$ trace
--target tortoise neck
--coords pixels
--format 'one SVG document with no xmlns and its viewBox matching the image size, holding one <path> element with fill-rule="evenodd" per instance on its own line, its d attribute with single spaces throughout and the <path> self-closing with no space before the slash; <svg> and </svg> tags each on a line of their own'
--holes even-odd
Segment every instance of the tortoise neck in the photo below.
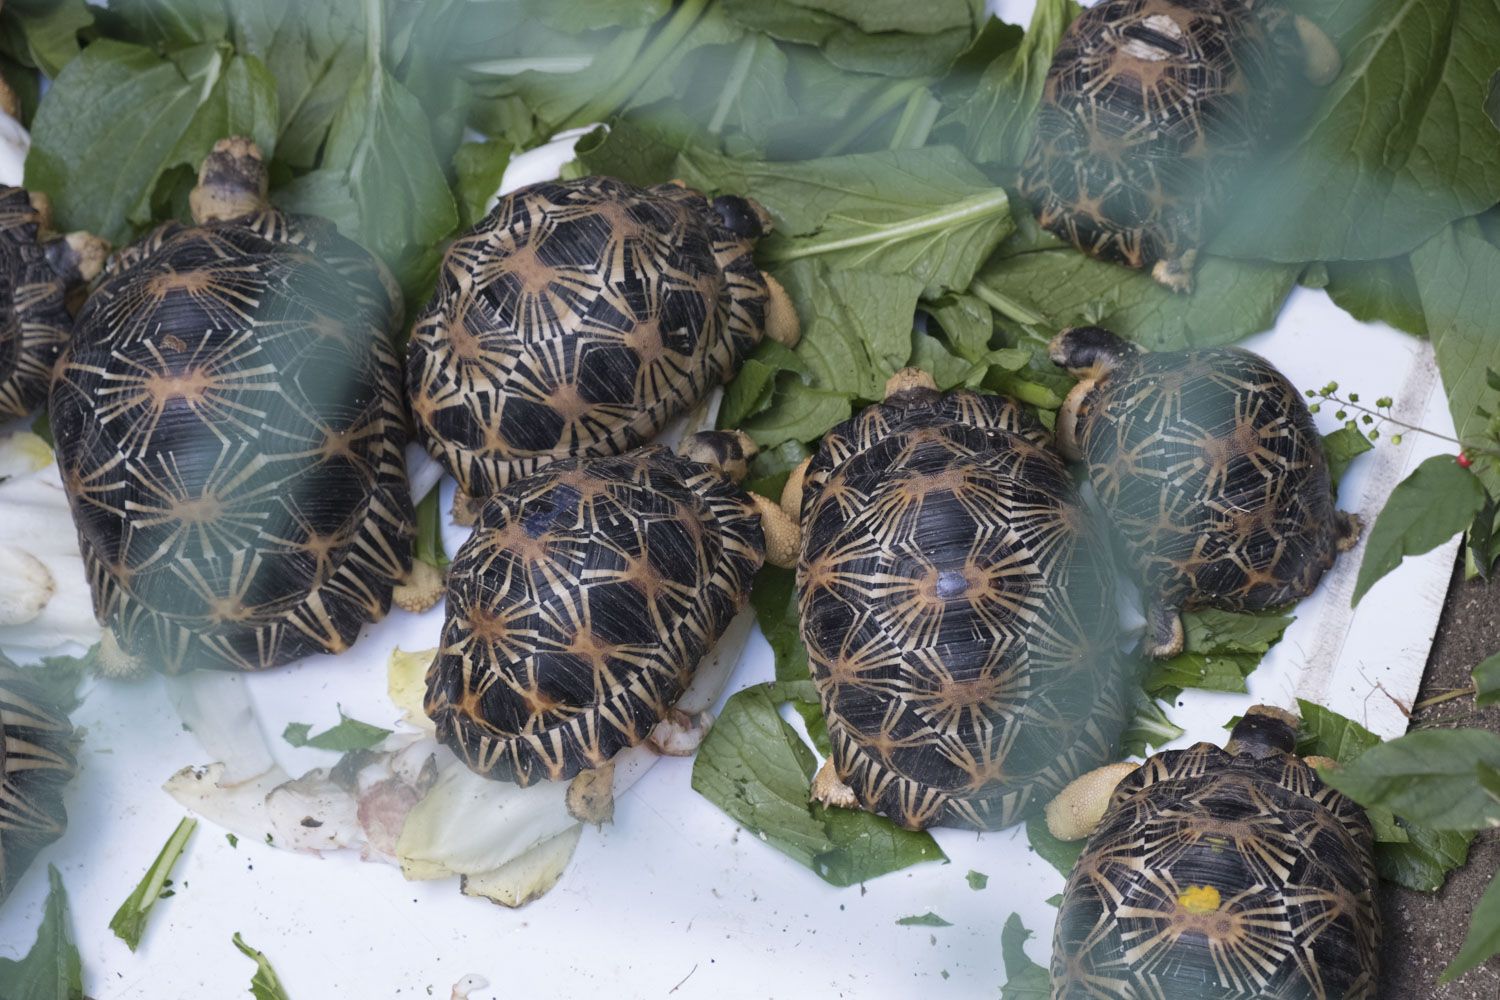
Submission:
<svg viewBox="0 0 1500 1000">
<path fill-rule="evenodd" d="M 1225 747 L 1231 754 L 1246 753 L 1256 757 L 1265 757 L 1277 753 L 1292 754 L 1295 750 L 1297 737 L 1298 719 L 1290 713 L 1267 706 L 1253 706 L 1235 726 Z"/>
</svg>

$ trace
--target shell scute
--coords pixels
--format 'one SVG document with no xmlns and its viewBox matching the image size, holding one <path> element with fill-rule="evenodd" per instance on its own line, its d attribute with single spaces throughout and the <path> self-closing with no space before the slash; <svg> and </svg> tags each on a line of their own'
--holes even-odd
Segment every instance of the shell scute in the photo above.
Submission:
<svg viewBox="0 0 1500 1000">
<path fill-rule="evenodd" d="M 66 300 L 73 286 L 53 269 L 42 244 L 41 215 L 32 204 L 28 192 L 21 188 L 0 186 L 0 420 L 27 415 L 45 401 L 53 369 L 73 326 Z"/>
<path fill-rule="evenodd" d="M 73 728 L 64 714 L 49 702 L 42 689 L 0 656 L 0 904 L 8 896 L 40 850 L 63 835 L 67 820 L 61 791 L 77 772 Z"/>
</svg>

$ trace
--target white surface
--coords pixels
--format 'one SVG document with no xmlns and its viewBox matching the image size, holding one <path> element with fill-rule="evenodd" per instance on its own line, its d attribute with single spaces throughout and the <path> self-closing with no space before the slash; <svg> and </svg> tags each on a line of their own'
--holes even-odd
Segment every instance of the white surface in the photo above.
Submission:
<svg viewBox="0 0 1500 1000">
<path fill-rule="evenodd" d="M 586 832 L 570 869 L 552 894 L 516 912 L 459 896 L 455 882 L 406 883 L 396 869 L 341 854 L 320 859 L 243 841 L 233 848 L 213 826 L 201 825 L 176 873 L 178 895 L 159 904 L 140 954 L 133 955 L 107 931 L 108 919 L 134 886 L 182 813 L 159 787 L 180 766 L 203 762 L 203 750 L 175 719 L 159 678 L 133 684 L 97 683 L 75 717 L 86 730 L 79 779 L 69 788 L 69 833 L 41 857 L 0 914 L 0 954 L 14 955 L 28 947 L 40 914 L 47 861 L 59 866 L 68 885 L 89 995 L 100 1000 L 196 1000 L 245 996 L 253 965 L 230 946 L 236 930 L 269 956 L 293 1000 L 447 997 L 453 984 L 472 972 L 496 984 L 472 997 L 588 996 L 677 998 L 994 996 L 1004 979 L 997 938 L 1006 916 L 1016 911 L 1034 933 L 1030 955 L 1045 963 L 1054 911 L 1044 901 L 1062 888 L 1062 876 L 1032 854 L 1020 829 L 991 834 L 934 831 L 952 864 L 918 866 L 852 889 L 834 889 L 736 825 L 689 786 L 691 760 L 665 760 L 618 803 L 614 825 Z M 1250 682 L 1253 696 L 1287 703 L 1300 692 L 1390 735 L 1400 731 L 1426 659 L 1454 555 L 1451 546 L 1404 564 L 1371 592 L 1354 616 L 1346 608 L 1359 553 L 1345 556 Z M 1426 345 L 1384 327 L 1363 327 L 1315 292 L 1298 291 L 1273 332 L 1250 342 L 1303 387 L 1335 380 L 1370 400 L 1386 393 L 1433 430 L 1452 430 Z M 337 704 L 354 717 L 390 727 L 397 713 L 385 695 L 385 662 L 391 647 L 424 648 L 436 644 L 442 609 L 418 616 L 396 611 L 342 656 L 316 658 L 246 680 L 277 756 L 291 773 L 334 763 L 337 755 L 287 746 L 278 736 L 287 722 L 304 720 L 321 729 L 337 720 Z M 1412 433 L 1399 448 L 1386 443 L 1358 461 L 1343 484 L 1344 503 L 1371 515 L 1396 481 L 1425 456 L 1444 449 Z M 1195 738 L 1222 740 L 1222 723 L 1253 699 L 1191 692 L 1169 714 Z M 756 634 L 730 686 L 735 689 L 772 677 L 770 650 Z M 897 927 L 898 918 L 931 910 L 954 924 L 945 928 Z M 999 3 L 1008 19 L 1026 23 L 1030 3 Z M 964 879 L 970 868 L 990 875 L 988 889 L 972 891 Z M 1319 423 L 1333 430 L 1332 406 Z"/>
</svg>

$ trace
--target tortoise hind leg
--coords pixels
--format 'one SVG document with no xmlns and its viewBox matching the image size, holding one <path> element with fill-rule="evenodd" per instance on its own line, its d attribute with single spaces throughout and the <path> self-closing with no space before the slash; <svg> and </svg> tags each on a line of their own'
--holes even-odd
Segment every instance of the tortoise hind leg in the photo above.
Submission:
<svg viewBox="0 0 1500 1000">
<path fill-rule="evenodd" d="M 1142 640 L 1142 651 L 1151 659 L 1165 659 L 1181 654 L 1185 645 L 1185 632 L 1179 610 L 1155 600 L 1147 610 L 1146 632 Z"/>
<path fill-rule="evenodd" d="M 437 604 L 444 594 L 446 583 L 444 573 L 427 563 L 413 558 L 411 571 L 402 582 L 394 587 L 392 599 L 396 605 L 407 611 L 417 613 L 424 612 Z"/>
<path fill-rule="evenodd" d="M 1340 552 L 1347 552 L 1354 548 L 1357 544 L 1363 529 L 1363 521 L 1358 515 L 1343 511 L 1335 511 L 1334 518 L 1335 540 L 1335 547 Z"/>
<path fill-rule="evenodd" d="M 811 785 L 809 799 L 831 807 L 848 808 L 858 808 L 858 801 L 854 790 L 840 779 L 831 757 L 826 759 L 815 775 Z"/>
</svg>

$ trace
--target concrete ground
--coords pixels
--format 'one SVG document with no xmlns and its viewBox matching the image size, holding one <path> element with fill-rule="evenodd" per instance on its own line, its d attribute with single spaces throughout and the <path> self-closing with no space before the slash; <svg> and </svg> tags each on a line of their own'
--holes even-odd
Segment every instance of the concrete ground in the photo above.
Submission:
<svg viewBox="0 0 1500 1000">
<path fill-rule="evenodd" d="M 1500 830 L 1476 837 L 1467 865 L 1451 874 L 1441 892 L 1426 895 L 1386 885 L 1381 899 L 1384 928 L 1382 1000 L 1497 1000 L 1500 996 L 1500 957 L 1494 958 L 1456 982 L 1439 987 L 1437 977 L 1461 947 L 1472 911 L 1500 864 Z M 1483 581 L 1463 582 L 1460 560 L 1425 676 L 1419 702 L 1470 686 L 1472 667 L 1500 649 L 1500 579 L 1488 587 Z M 1470 695 L 1414 712 L 1413 723 L 1480 726 L 1500 733 L 1500 705 L 1479 710 Z"/>
</svg>

